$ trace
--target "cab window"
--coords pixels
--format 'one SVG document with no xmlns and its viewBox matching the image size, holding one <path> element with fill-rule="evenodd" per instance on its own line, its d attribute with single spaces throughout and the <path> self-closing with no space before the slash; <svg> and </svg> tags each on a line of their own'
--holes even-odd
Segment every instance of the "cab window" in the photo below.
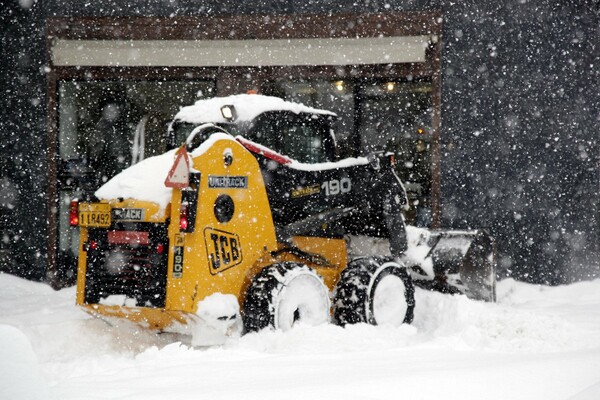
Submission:
<svg viewBox="0 0 600 400">
<path fill-rule="evenodd" d="M 295 160 L 305 163 L 316 163 L 333 161 L 335 153 L 333 139 L 330 132 L 330 125 L 326 117 L 309 114 L 298 114 L 282 112 L 265 113 L 257 118 L 253 128 L 248 132 L 249 139 L 272 149 Z"/>
</svg>

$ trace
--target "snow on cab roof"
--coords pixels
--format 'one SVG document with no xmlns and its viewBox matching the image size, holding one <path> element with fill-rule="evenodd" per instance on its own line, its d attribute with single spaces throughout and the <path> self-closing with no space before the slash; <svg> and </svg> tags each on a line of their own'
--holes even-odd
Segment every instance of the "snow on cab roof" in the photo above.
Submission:
<svg viewBox="0 0 600 400">
<path fill-rule="evenodd" d="M 265 112 L 272 111 L 290 111 L 296 113 L 306 113 L 333 116 L 337 115 L 330 111 L 313 108 L 297 103 L 289 102 L 277 97 L 254 94 L 240 94 L 236 95 L 199 100 L 193 105 L 184 107 L 176 114 L 175 119 L 176 120 L 197 124 L 209 122 L 216 123 L 224 123 L 231 122 L 224 118 L 221 112 L 222 107 L 228 105 L 233 105 L 237 115 L 235 122 L 251 121 L 259 115 Z"/>
</svg>

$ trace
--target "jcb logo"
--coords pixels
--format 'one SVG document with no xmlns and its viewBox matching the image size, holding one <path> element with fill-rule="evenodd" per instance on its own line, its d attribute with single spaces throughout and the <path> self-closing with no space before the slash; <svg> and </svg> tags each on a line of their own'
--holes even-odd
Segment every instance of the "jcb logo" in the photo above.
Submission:
<svg viewBox="0 0 600 400">
<path fill-rule="evenodd" d="M 210 228 L 205 228 L 204 234 L 210 270 L 211 274 L 216 274 L 239 264 L 242 262 L 242 250 L 238 235 Z"/>
</svg>

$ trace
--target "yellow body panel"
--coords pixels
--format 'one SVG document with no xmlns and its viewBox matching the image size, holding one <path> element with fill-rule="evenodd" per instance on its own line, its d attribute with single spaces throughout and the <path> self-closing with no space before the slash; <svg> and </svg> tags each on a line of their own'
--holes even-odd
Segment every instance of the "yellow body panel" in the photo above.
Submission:
<svg viewBox="0 0 600 400">
<path fill-rule="evenodd" d="M 80 239 L 78 261 L 77 285 L 76 302 L 79 306 L 84 306 L 85 279 L 87 267 L 86 262 L 87 256 L 82 245 L 87 242 L 88 236 L 88 232 L 87 228 L 80 228 Z"/>
<path fill-rule="evenodd" d="M 341 272 L 346 266 L 348 262 L 346 241 L 343 239 L 334 239 L 315 237 L 298 237 L 293 237 L 293 243 L 299 248 L 307 252 L 320 255 L 326 259 L 330 264 L 324 266 L 307 263 L 306 260 L 298 260 L 310 266 L 323 278 L 324 282 L 331 292 L 333 291 L 338 280 Z"/>
<path fill-rule="evenodd" d="M 305 252 L 321 256 L 320 263 L 314 263 L 284 250 L 273 256 L 273 252 L 286 246 L 277 243 L 274 224 L 263 178 L 256 158 L 234 139 L 218 139 L 200 155 L 193 157 L 192 168 L 200 173 L 194 232 L 181 232 L 179 226 L 182 190 L 174 189 L 170 205 L 163 211 L 155 203 L 131 199 L 121 201 L 113 200 L 108 202 L 112 208 L 141 208 L 145 210 L 144 221 L 157 223 L 169 221 L 168 231 L 169 245 L 165 307 L 161 308 L 114 306 L 84 303 L 86 260 L 83 243 L 87 242 L 87 228 L 81 228 L 81 238 L 78 280 L 77 303 L 93 314 L 110 317 L 124 318 L 148 328 L 167 330 L 180 323 L 185 323 L 197 310 L 198 302 L 215 293 L 235 295 L 241 307 L 247 288 L 255 274 L 265 267 L 277 262 L 292 261 L 303 263 L 315 269 L 332 291 L 347 263 L 346 244 L 344 240 L 312 237 L 293 237 L 293 244 Z M 218 197 L 226 195 L 233 199 L 234 211 L 230 221 L 219 222 L 215 214 L 215 203 Z M 233 156 L 231 164 L 225 163 L 224 154 Z M 183 261 L 177 257 L 183 252 Z"/>
<path fill-rule="evenodd" d="M 192 313 L 196 312 L 198 301 L 215 293 L 234 294 L 239 298 L 245 281 L 249 279 L 248 272 L 259 258 L 277 247 L 274 227 L 265 187 L 258 163 L 252 154 L 234 140 L 218 140 L 204 153 L 194 158 L 192 167 L 201 173 L 195 229 L 194 233 L 179 233 L 179 221 L 181 198 L 181 190 L 173 190 L 171 221 L 168 232 L 170 241 L 169 272 L 167 283 L 167 300 L 166 309 L 171 310 L 180 310 Z M 239 238 L 238 249 L 242 259 L 234 266 L 225 265 L 218 269 L 213 268 L 209 257 L 212 252 L 210 240 L 206 240 L 207 228 L 211 232 L 222 232 L 224 237 L 234 235 Z M 231 220 L 224 223 L 218 221 L 214 212 L 215 201 L 219 195 L 229 195 L 233 201 L 235 210 Z M 247 188 L 210 188 L 208 182 L 210 177 L 247 177 Z M 183 269 L 181 278 L 173 277 L 173 259 L 175 238 L 179 234 L 183 235 L 184 244 Z M 233 161 L 228 167 L 225 163 L 223 155 L 226 151 L 232 153 Z"/>
</svg>

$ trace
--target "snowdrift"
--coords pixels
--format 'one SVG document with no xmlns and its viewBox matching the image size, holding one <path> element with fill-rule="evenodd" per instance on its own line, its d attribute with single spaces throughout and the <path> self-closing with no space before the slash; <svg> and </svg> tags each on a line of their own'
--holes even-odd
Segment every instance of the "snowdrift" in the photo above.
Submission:
<svg viewBox="0 0 600 400">
<path fill-rule="evenodd" d="M 250 334 L 219 347 L 195 348 L 190 346 L 189 338 L 172 335 L 157 335 L 128 325 L 114 326 L 90 317 L 75 306 L 74 287 L 56 292 L 47 286 L 0 273 L 0 398 L 115 399 L 190 399 L 199 398 L 222 399 L 392 399 L 396 398 L 495 399 L 541 399 L 580 400 L 600 398 L 600 280 L 557 287 L 535 286 L 508 280 L 498 283 L 498 303 L 475 302 L 463 296 L 450 296 L 418 289 L 414 323 L 396 328 L 369 325 L 298 327 L 286 333 L 267 331 Z"/>
</svg>

